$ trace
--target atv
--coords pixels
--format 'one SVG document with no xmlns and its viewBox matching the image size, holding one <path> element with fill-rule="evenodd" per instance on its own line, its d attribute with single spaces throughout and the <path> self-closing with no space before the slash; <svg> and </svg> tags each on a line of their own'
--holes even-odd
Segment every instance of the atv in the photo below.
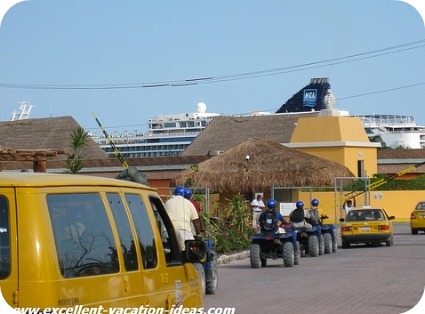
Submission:
<svg viewBox="0 0 425 314">
<path fill-rule="evenodd" d="M 293 229 L 296 234 L 297 241 L 300 243 L 301 256 L 303 257 L 308 254 L 312 257 L 316 257 L 323 254 L 324 250 L 324 238 L 322 237 L 321 226 L 314 226 L 310 228 L 304 227 L 298 227 Z"/>
<path fill-rule="evenodd" d="M 205 294 L 215 294 L 218 286 L 218 273 L 217 268 L 218 270 L 217 253 L 213 249 L 213 241 L 209 240 L 204 240 L 207 250 L 207 257 L 205 262 L 199 263 L 195 263 L 193 264 L 199 275 L 201 279 L 202 285 L 203 290 Z"/>
<path fill-rule="evenodd" d="M 267 259 L 271 258 L 275 260 L 279 258 L 283 258 L 283 263 L 285 267 L 292 267 L 300 263 L 300 245 L 297 241 L 296 234 L 293 230 L 288 230 L 284 233 L 265 232 L 256 234 L 251 236 L 252 244 L 250 251 L 250 260 L 252 269 L 253 268 L 267 267 Z"/>
<path fill-rule="evenodd" d="M 330 224 L 322 224 L 321 227 L 321 232 L 324 244 L 324 253 L 326 254 L 335 253 L 337 250 L 337 241 L 336 228 L 334 225 Z"/>
</svg>

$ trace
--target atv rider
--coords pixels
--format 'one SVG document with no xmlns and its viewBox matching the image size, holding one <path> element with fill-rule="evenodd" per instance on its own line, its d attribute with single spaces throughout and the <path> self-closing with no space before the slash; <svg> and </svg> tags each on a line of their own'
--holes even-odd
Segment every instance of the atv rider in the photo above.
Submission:
<svg viewBox="0 0 425 314">
<path fill-rule="evenodd" d="M 318 207 L 319 205 L 319 200 L 317 199 L 313 199 L 311 202 L 312 207 L 311 208 L 309 211 L 310 216 L 310 220 L 309 221 L 313 226 L 322 225 L 323 220 L 329 218 L 327 215 L 320 215 L 320 211 Z"/>
<path fill-rule="evenodd" d="M 201 211 L 202 211 L 200 204 L 195 200 L 192 197 L 193 194 L 191 189 L 189 188 L 185 188 L 184 194 L 184 198 L 185 198 L 191 202 L 194 206 L 197 212 L 199 217 L 199 221 L 201 230 L 201 232 L 204 232 L 205 231 L 201 215 Z M 194 230 L 193 228 L 192 233 Z"/>
<path fill-rule="evenodd" d="M 260 214 L 259 220 L 261 229 L 261 233 L 286 233 L 282 225 L 287 224 L 286 220 L 284 218 L 279 211 L 276 211 L 277 201 L 273 199 L 267 200 L 267 209 Z"/>
<path fill-rule="evenodd" d="M 301 200 L 296 203 L 296 209 L 293 210 L 289 215 L 290 221 L 292 222 L 292 226 L 295 228 L 312 228 L 312 225 L 305 220 L 309 220 L 311 218 L 310 213 L 306 210 L 304 208 L 304 204 Z"/>
<path fill-rule="evenodd" d="M 198 237 L 201 231 L 200 219 L 195 207 L 190 201 L 184 198 L 184 194 L 185 188 L 182 186 L 177 186 L 174 191 L 174 197 L 173 197 L 166 201 L 165 206 L 166 211 L 170 218 L 178 237 L 181 250 L 185 250 L 185 240 L 192 240 Z M 195 233 L 193 233 L 192 228 L 192 222 L 193 224 Z"/>
</svg>

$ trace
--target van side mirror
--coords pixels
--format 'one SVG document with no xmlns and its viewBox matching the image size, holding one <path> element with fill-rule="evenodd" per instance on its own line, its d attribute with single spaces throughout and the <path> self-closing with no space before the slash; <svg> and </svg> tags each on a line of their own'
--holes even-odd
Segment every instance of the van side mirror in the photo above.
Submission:
<svg viewBox="0 0 425 314">
<path fill-rule="evenodd" d="M 186 240 L 185 243 L 185 256 L 187 261 L 193 263 L 203 263 L 208 262 L 210 258 L 209 258 L 207 245 L 204 241 L 200 240 Z"/>
</svg>

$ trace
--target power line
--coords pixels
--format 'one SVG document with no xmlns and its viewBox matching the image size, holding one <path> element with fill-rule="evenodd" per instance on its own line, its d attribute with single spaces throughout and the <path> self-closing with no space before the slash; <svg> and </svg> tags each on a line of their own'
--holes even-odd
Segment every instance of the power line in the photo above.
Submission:
<svg viewBox="0 0 425 314">
<path fill-rule="evenodd" d="M 425 39 L 416 41 L 388 47 L 376 50 L 354 54 L 346 56 L 284 67 L 250 72 L 218 76 L 205 76 L 197 78 L 192 78 L 181 80 L 165 81 L 145 83 L 112 84 L 80 85 L 29 84 L 7 83 L 0 83 L 0 88 L 21 89 L 62 90 L 106 90 L 129 89 L 152 88 L 190 86 L 200 84 L 207 84 L 269 76 L 286 74 L 288 73 L 348 63 L 355 62 L 363 60 L 406 51 L 421 48 L 425 46 Z"/>
</svg>

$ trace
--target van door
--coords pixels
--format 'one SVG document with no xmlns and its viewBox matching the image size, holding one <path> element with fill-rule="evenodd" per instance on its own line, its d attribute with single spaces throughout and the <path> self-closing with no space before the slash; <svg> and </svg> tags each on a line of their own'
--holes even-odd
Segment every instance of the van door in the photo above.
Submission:
<svg viewBox="0 0 425 314">
<path fill-rule="evenodd" d="M 168 295 L 168 305 L 173 306 L 180 306 L 183 302 L 185 307 L 202 307 L 203 302 L 202 297 L 203 294 L 200 280 L 197 272 L 190 263 L 183 264 L 179 245 L 172 222 L 166 212 L 163 204 L 159 197 L 151 196 L 149 198 L 151 208 L 155 217 L 156 222 L 162 243 L 158 243 L 158 252 L 160 260 L 165 260 L 166 267 L 163 272 L 165 274 L 163 282 L 164 286 L 164 290 Z"/>
<path fill-rule="evenodd" d="M 16 209 L 14 191 L 12 188 L 1 188 L 0 191 L 0 286 L 2 295 L 8 304 L 13 307 L 17 307 L 18 275 L 19 275 L 17 250 L 16 217 Z"/>
<path fill-rule="evenodd" d="M 146 299 L 146 306 L 158 308 L 166 308 L 167 306 L 163 290 L 163 280 L 167 280 L 164 273 L 164 265 L 159 262 L 158 255 L 158 242 L 159 240 L 155 235 L 153 227 L 154 225 L 149 217 L 145 204 L 140 194 L 125 193 L 125 199 L 128 206 L 136 234 L 136 243 L 141 256 L 141 260 L 144 278 L 144 284 Z"/>
</svg>

